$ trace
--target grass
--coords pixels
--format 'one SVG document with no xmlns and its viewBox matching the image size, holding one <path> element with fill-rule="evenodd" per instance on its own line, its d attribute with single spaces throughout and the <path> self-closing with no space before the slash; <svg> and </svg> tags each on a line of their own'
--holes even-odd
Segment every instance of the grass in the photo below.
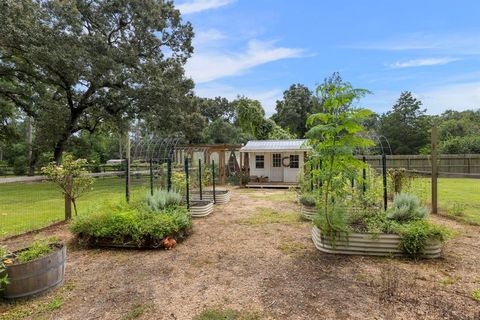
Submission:
<svg viewBox="0 0 480 320">
<path fill-rule="evenodd" d="M 292 211 L 284 212 L 280 212 L 267 207 L 257 207 L 254 215 L 253 216 L 237 221 L 241 224 L 254 225 L 259 225 L 276 223 L 287 224 L 294 224 L 301 223 L 300 216 L 297 212 Z"/>
<path fill-rule="evenodd" d="M 259 199 L 264 199 L 275 202 L 290 202 L 295 201 L 296 197 L 296 193 L 291 191 L 285 191 L 277 192 L 274 194 L 269 193 L 271 192 L 264 192 L 260 190 L 256 190 L 257 192 L 252 195 L 254 198 Z"/>
<path fill-rule="evenodd" d="M 300 255 L 306 252 L 308 249 L 305 245 L 299 242 L 289 241 L 288 242 L 284 242 L 279 245 L 279 249 L 285 254 L 289 256 L 293 256 Z"/>
<path fill-rule="evenodd" d="M 126 319 L 135 319 L 139 317 L 147 311 L 150 307 L 149 305 L 135 305 L 127 314 L 125 318 Z"/>
<path fill-rule="evenodd" d="M 463 214 L 457 212 L 449 215 L 457 220 L 466 223 L 474 225 L 480 225 L 480 179 L 446 178 L 438 178 L 438 201 L 439 211 L 446 214 L 459 207 L 463 209 Z M 431 198 L 431 180 L 426 178 L 415 179 L 414 185 L 415 191 L 425 200 L 430 204 Z"/>
<path fill-rule="evenodd" d="M 31 183 L 16 183 L 0 184 L 0 238 L 40 228 L 63 219 L 64 215 L 64 200 L 61 193 L 57 187 L 49 182 L 33 182 Z M 123 178 L 113 177 L 101 178 L 96 180 L 91 190 L 79 199 L 77 205 L 80 215 L 87 211 L 90 206 L 105 202 L 114 202 L 125 198 L 125 183 Z M 148 178 L 140 178 L 132 177 L 132 197 L 144 196 L 145 190 L 148 185 Z"/>
<path fill-rule="evenodd" d="M 475 289 L 472 293 L 472 298 L 477 301 L 480 301 L 480 288 Z"/>
<path fill-rule="evenodd" d="M 260 314 L 256 312 L 239 311 L 232 309 L 215 308 L 208 308 L 203 311 L 198 315 L 193 318 L 193 320 L 254 320 L 261 319 Z"/>
</svg>

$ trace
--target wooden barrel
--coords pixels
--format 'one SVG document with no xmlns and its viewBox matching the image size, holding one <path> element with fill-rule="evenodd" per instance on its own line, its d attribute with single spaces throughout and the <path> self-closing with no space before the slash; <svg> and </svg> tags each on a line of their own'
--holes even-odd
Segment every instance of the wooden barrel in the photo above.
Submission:
<svg viewBox="0 0 480 320">
<path fill-rule="evenodd" d="M 56 251 L 48 255 L 38 259 L 24 263 L 10 265 L 6 267 L 9 283 L 1 293 L 4 298 L 11 299 L 31 296 L 59 286 L 63 283 L 66 263 L 66 247 L 63 245 L 59 245 Z"/>
</svg>

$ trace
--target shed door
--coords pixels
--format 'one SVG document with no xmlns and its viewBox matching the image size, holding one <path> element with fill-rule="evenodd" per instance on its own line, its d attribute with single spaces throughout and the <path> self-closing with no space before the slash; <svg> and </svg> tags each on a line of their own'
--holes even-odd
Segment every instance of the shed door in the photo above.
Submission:
<svg viewBox="0 0 480 320">
<path fill-rule="evenodd" d="M 279 182 L 283 181 L 283 175 L 282 158 L 282 154 L 278 153 L 273 153 L 272 156 L 272 164 L 270 174 L 270 181 L 275 182 Z"/>
</svg>

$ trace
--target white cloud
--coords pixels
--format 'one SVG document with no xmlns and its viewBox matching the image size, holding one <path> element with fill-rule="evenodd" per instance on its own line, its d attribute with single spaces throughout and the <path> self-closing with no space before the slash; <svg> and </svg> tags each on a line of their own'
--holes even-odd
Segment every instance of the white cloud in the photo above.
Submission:
<svg viewBox="0 0 480 320">
<path fill-rule="evenodd" d="M 210 42 L 215 41 L 221 40 L 226 38 L 226 34 L 225 36 L 221 31 L 211 28 L 213 29 L 203 30 L 199 31 L 195 33 L 194 41 L 198 44 L 202 44 Z"/>
<path fill-rule="evenodd" d="M 413 33 L 415 34 L 399 35 L 388 39 L 380 40 L 382 41 L 358 43 L 346 47 L 357 49 L 393 51 L 419 51 L 424 50 L 433 51 L 438 53 L 460 55 L 476 55 L 480 54 L 480 34 L 458 34 L 460 33 L 440 34 Z"/>
<path fill-rule="evenodd" d="M 187 75 L 191 76 L 195 82 L 202 83 L 230 76 L 239 75 L 252 68 L 259 65 L 283 59 L 300 57 L 305 55 L 304 50 L 300 49 L 281 47 L 275 47 L 273 42 L 264 42 L 253 40 L 248 42 L 247 51 L 238 53 L 218 51 L 212 52 L 202 52 L 201 47 L 192 57 L 187 63 L 185 68 Z"/>
<path fill-rule="evenodd" d="M 236 99 L 238 95 L 243 95 L 261 102 L 262 106 L 265 110 L 267 117 L 271 116 L 275 111 L 276 101 L 282 99 L 283 91 L 279 89 L 260 89 L 242 88 L 234 87 L 214 82 L 202 84 L 196 86 L 195 91 L 196 95 L 202 97 L 213 98 L 219 96 L 232 100 Z"/>
<path fill-rule="evenodd" d="M 461 59 L 455 58 L 444 57 L 442 58 L 433 58 L 417 59 L 413 59 L 405 61 L 396 61 L 395 63 L 387 65 L 391 68 L 397 69 L 401 68 L 420 67 L 427 66 L 444 65 L 449 63 L 452 62 L 460 60 Z"/>
<path fill-rule="evenodd" d="M 192 0 L 176 5 L 176 6 L 181 12 L 183 14 L 191 14 L 199 12 L 222 7 L 234 2 L 236 0 Z"/>
<path fill-rule="evenodd" d="M 472 108 L 479 109 L 480 107 L 480 82 L 472 82 L 468 83 L 463 83 L 446 85 L 437 87 L 421 92 L 416 95 L 423 103 L 423 104 L 428 110 L 428 114 L 437 114 L 449 109 L 459 110 L 472 109 Z"/>
</svg>

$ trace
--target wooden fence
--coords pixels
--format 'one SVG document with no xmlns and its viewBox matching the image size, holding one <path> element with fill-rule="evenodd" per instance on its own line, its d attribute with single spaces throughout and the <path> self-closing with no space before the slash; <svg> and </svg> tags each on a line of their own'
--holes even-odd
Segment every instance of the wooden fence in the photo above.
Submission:
<svg viewBox="0 0 480 320">
<path fill-rule="evenodd" d="M 473 177 L 471 178 L 480 177 L 480 154 L 467 154 L 463 155 L 437 155 L 438 171 L 440 176 Z M 431 156 L 429 155 L 387 155 L 387 168 L 404 168 L 408 170 L 428 173 L 432 173 Z M 382 167 L 382 155 L 366 155 L 365 157 L 368 164 L 374 168 L 379 169 Z"/>
</svg>

